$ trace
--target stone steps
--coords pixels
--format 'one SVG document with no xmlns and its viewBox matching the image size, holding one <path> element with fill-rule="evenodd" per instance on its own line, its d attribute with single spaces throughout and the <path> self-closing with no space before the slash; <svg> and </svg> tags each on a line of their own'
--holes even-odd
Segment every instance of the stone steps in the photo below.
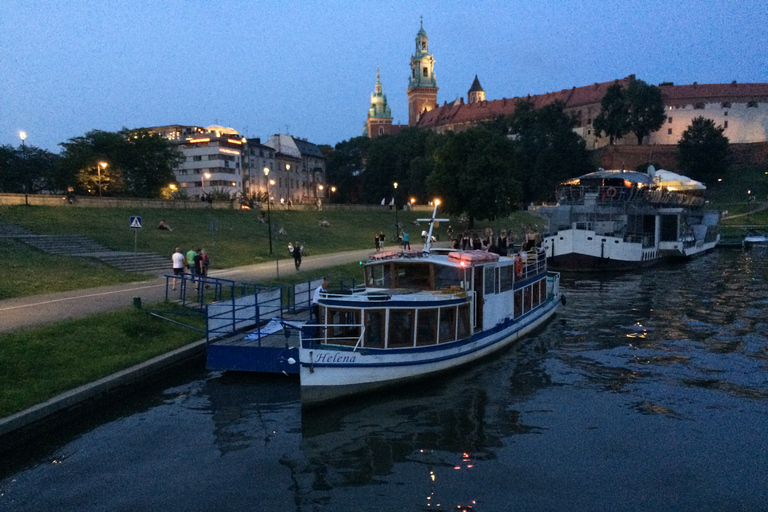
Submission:
<svg viewBox="0 0 768 512">
<path fill-rule="evenodd" d="M 81 257 L 97 259 L 107 265 L 129 272 L 150 273 L 159 274 L 171 272 L 171 265 L 170 258 L 154 253 L 136 253 L 125 251 L 114 251 L 85 236 L 79 235 L 39 235 L 33 234 L 21 227 L 8 224 L 0 224 L 0 237 L 7 237 L 16 239 L 47 253 L 71 257 Z"/>
</svg>

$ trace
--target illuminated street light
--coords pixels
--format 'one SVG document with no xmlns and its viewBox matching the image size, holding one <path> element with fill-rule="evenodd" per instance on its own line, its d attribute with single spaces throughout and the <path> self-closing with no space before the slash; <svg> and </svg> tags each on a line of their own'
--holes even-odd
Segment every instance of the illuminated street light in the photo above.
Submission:
<svg viewBox="0 0 768 512">
<path fill-rule="evenodd" d="M 395 226 L 395 241 L 399 242 L 399 229 L 398 212 L 398 208 L 397 193 L 398 183 L 394 181 L 393 187 L 394 185 L 394 193 L 393 197 L 395 212 L 396 219 Z"/>
<path fill-rule="evenodd" d="M 103 196 L 102 195 L 102 190 L 101 171 L 107 167 L 109 163 L 101 161 L 97 163 L 97 165 L 98 185 L 99 191 L 99 197 Z"/>
<path fill-rule="evenodd" d="M 269 251 L 271 257 L 273 253 L 272 240 L 271 218 L 270 195 L 270 181 L 268 177 L 270 170 L 268 167 L 264 167 L 263 170 L 267 184 L 267 195 L 268 217 L 268 225 L 269 247 Z"/>
</svg>

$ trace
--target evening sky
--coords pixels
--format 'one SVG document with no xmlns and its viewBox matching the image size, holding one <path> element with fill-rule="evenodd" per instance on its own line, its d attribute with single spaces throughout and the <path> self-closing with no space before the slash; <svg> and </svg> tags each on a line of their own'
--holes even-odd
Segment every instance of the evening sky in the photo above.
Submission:
<svg viewBox="0 0 768 512">
<path fill-rule="evenodd" d="M 60 143 L 94 129 L 106 131 L 173 124 L 208 126 L 214 123 L 233 128 L 246 136 L 267 139 L 274 133 L 287 133 L 320 144 L 334 144 L 361 135 L 378 69 L 395 123 L 408 123 L 406 88 L 421 15 L 435 61 L 439 104 L 466 96 L 476 74 L 489 100 L 550 92 L 622 78 L 632 74 L 649 83 L 694 83 L 767 82 L 768 4 L 762 0 L 667 0 L 613 1 L 594 0 L 446 1 L 328 1 L 76 0 L 2 0 L 0 12 L 0 144 L 19 145 L 19 130 L 28 132 L 27 144 L 58 152 Z"/>
</svg>

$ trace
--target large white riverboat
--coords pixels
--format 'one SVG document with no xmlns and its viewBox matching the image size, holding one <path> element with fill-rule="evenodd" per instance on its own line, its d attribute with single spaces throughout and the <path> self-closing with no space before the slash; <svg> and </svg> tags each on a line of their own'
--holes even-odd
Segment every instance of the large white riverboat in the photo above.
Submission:
<svg viewBox="0 0 768 512">
<path fill-rule="evenodd" d="M 720 216 L 719 212 L 702 208 L 705 203 L 702 193 L 706 187 L 701 183 L 668 171 L 656 170 L 651 166 L 648 173 L 616 170 L 600 170 L 561 183 L 556 190 L 558 205 L 554 207 L 543 207 L 536 211 L 548 220 L 549 225 L 542 242 L 552 269 L 572 271 L 625 270 L 651 265 L 670 258 L 690 258 L 713 249 L 719 241 L 718 225 Z"/>
<path fill-rule="evenodd" d="M 319 322 L 303 327 L 299 358 L 302 404 L 311 405 L 400 384 L 444 372 L 487 356 L 508 346 L 546 321 L 555 313 L 561 301 L 559 274 L 548 272 L 545 253 L 536 251 L 508 256 L 479 251 L 461 251 L 430 248 L 434 214 L 424 250 L 406 250 L 374 254 L 364 265 L 365 287 L 348 294 L 323 293 L 319 302 Z"/>
</svg>

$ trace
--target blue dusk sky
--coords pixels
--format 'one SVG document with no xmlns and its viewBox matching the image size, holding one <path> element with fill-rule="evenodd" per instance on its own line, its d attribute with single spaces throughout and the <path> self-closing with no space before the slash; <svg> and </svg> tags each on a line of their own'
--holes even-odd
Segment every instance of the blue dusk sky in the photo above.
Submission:
<svg viewBox="0 0 768 512">
<path fill-rule="evenodd" d="M 768 82 L 768 4 L 763 0 L 676 0 L 604 1 L 600 0 L 438 1 L 373 1 L 101 0 L 1 0 L 0 15 L 0 144 L 19 145 L 19 130 L 28 132 L 27 144 L 58 152 L 60 143 L 94 129 L 106 131 L 173 124 L 230 126 L 246 136 L 267 139 L 274 133 L 287 133 L 320 144 L 334 144 L 361 135 L 378 69 L 395 124 L 408 122 L 406 89 L 421 15 L 435 61 L 439 104 L 465 96 L 477 74 L 489 100 L 550 92 L 634 75 L 649 83 L 693 83 Z"/>
</svg>

